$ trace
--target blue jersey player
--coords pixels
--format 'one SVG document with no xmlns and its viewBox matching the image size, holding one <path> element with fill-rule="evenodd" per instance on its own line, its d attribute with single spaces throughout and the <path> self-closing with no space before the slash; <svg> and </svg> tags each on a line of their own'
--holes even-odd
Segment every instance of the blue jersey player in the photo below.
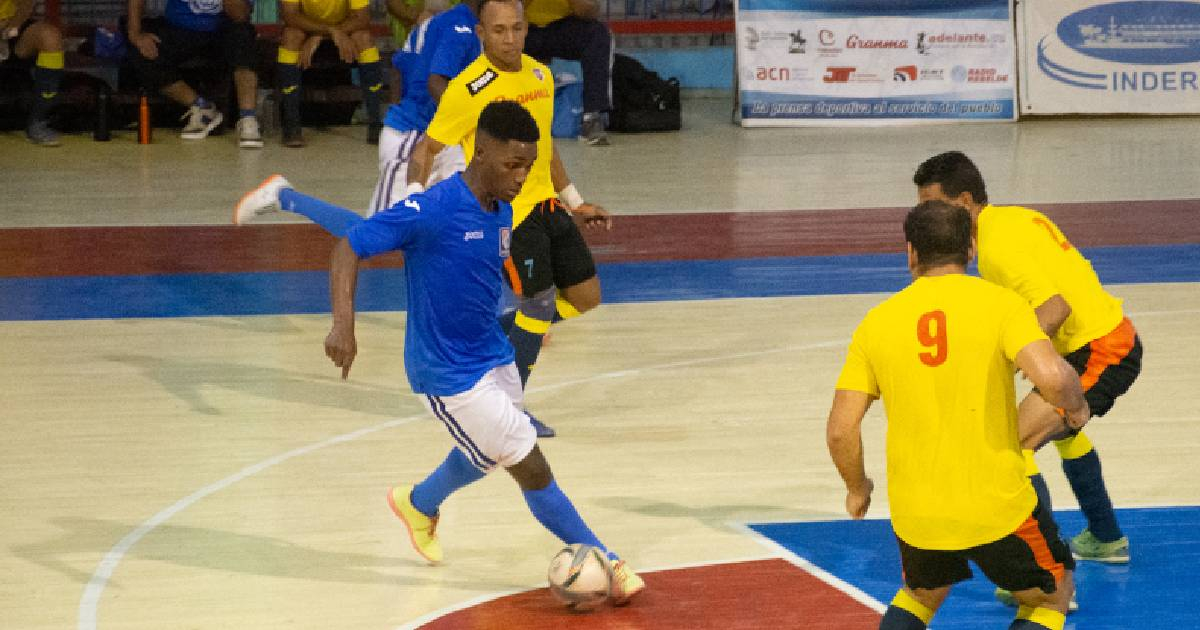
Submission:
<svg viewBox="0 0 1200 630">
<path fill-rule="evenodd" d="M 380 175 L 369 209 L 372 214 L 388 208 L 406 195 L 407 164 L 412 151 L 428 126 L 448 83 L 482 53 L 481 45 L 475 31 L 478 20 L 476 15 L 478 0 L 467 0 L 436 15 L 422 23 L 410 33 L 403 46 L 392 58 L 393 65 L 400 73 L 402 89 L 401 100 L 388 108 L 379 142 L 379 161 Z M 466 167 L 461 147 L 451 147 L 436 158 L 429 181 L 437 182 Z"/>
<path fill-rule="evenodd" d="M 325 342 L 326 353 L 346 378 L 356 355 L 354 299 L 360 260 L 396 249 L 405 252 L 408 306 L 405 339 L 405 365 L 411 388 L 434 417 L 444 425 L 456 444 L 442 464 L 420 483 L 391 488 L 387 502 L 408 529 L 413 546 L 425 559 L 436 564 L 444 557 L 436 533 L 440 504 L 452 493 L 502 466 L 516 480 L 534 517 L 565 543 L 603 546 L 556 483 L 547 462 L 536 443 L 536 433 L 521 405 L 523 394 L 512 348 L 495 315 L 502 291 L 504 262 L 509 256 L 512 222 L 511 200 L 518 194 L 537 156 L 538 127 L 526 109 L 513 101 L 494 101 L 480 114 L 473 158 L 466 170 L 349 228 L 333 251 L 330 276 L 333 326 Z M 249 206 L 302 206 L 326 203 L 294 191 L 281 176 L 272 176 L 242 202 Z M 608 551 L 613 576 L 612 599 L 620 606 L 644 589 L 644 581 L 614 554 Z"/>
</svg>

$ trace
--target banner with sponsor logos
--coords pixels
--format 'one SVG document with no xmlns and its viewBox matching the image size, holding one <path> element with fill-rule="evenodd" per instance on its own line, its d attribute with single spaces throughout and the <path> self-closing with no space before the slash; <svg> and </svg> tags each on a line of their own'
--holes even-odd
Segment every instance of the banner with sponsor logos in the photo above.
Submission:
<svg viewBox="0 0 1200 630">
<path fill-rule="evenodd" d="M 1200 113 L 1200 2 L 1155 0 L 1104 2 L 1077 0 L 1058 0 L 1054 2 L 1024 2 L 1018 23 L 1022 52 L 1022 112 L 1042 114 L 1069 113 Z"/>
<path fill-rule="evenodd" d="M 1015 48 L 1011 0 L 739 0 L 736 9 L 739 98 L 743 126 L 785 126 L 827 124 L 875 124 L 962 120 L 1011 120 L 1015 118 Z"/>
</svg>

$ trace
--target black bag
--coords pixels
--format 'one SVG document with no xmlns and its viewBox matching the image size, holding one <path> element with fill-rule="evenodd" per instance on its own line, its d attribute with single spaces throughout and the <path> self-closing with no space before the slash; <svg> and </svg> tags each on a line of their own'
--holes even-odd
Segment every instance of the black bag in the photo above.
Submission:
<svg viewBox="0 0 1200 630">
<path fill-rule="evenodd" d="M 645 132 L 674 131 L 681 129 L 681 107 L 679 82 L 676 78 L 663 79 L 656 73 L 647 69 L 635 59 L 619 53 L 614 56 L 612 75 L 613 91 L 613 110 L 610 116 L 608 130 L 629 133 Z"/>
</svg>

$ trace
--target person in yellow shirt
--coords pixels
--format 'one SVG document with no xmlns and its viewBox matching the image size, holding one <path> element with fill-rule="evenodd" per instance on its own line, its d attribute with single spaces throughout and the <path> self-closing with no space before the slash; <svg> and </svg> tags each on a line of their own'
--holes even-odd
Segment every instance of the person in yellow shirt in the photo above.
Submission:
<svg viewBox="0 0 1200 630">
<path fill-rule="evenodd" d="M 1055 224 L 1041 212 L 1017 206 L 990 205 L 983 179 L 975 164 L 962 152 L 952 151 L 932 157 L 919 166 L 914 176 L 919 201 L 938 199 L 960 206 L 972 213 L 979 245 L 979 271 L 983 278 L 1016 291 L 1035 309 L 1041 329 L 1052 339 L 1058 352 L 1076 369 L 1093 413 L 1099 417 L 1110 411 L 1116 399 L 1127 391 L 1140 373 L 1142 345 L 1130 320 L 1124 316 L 1121 301 L 1105 291 L 1092 267 Z M 1049 492 L 1033 461 L 1032 452 L 1053 439 L 1062 458 L 1062 466 L 1087 521 L 1087 528 L 1070 541 L 1076 558 L 1112 563 L 1129 562 L 1129 542 L 1120 529 L 1103 477 L 1099 457 L 1086 434 L 1062 431 L 1059 411 L 1035 391 L 1025 398 L 1019 408 L 1023 448 L 1027 449 L 1028 471 L 1048 505 Z"/>
<path fill-rule="evenodd" d="M 407 174 L 408 194 L 421 191 L 429 176 L 434 159 L 446 146 L 461 145 L 466 156 L 472 156 L 479 114 L 486 105 L 496 100 L 514 100 L 530 110 L 541 133 L 538 142 L 538 156 L 518 196 L 513 201 L 513 228 L 510 260 L 505 264 L 508 281 L 520 303 L 513 324 L 508 328 L 523 386 L 526 382 L 557 309 L 556 297 L 559 293 L 574 312 L 583 313 L 600 304 L 600 286 L 591 254 L 574 218 L 589 226 L 611 227 L 611 218 L 601 206 L 586 203 L 570 180 L 549 134 L 553 115 L 553 79 L 547 67 L 522 53 L 527 26 L 519 0 L 482 0 L 477 29 L 484 53 L 451 80 L 443 93 L 434 116 L 424 135 L 412 152 Z M 552 437 L 553 430 L 535 420 L 540 437 Z"/>
<path fill-rule="evenodd" d="M 34 0 L 0 0 L 0 48 L 5 54 L 0 56 L 0 63 L 28 67 L 32 61 L 32 73 L 35 91 L 32 110 L 27 123 L 26 135 L 30 142 L 42 146 L 59 146 L 60 134 L 49 125 L 49 110 L 57 99 L 64 63 L 62 34 L 55 26 L 45 21 L 32 19 Z"/>
<path fill-rule="evenodd" d="M 278 51 L 277 77 L 281 98 L 281 114 L 284 146 L 304 147 L 300 120 L 301 70 L 311 65 L 314 54 L 323 41 L 328 40 L 335 46 L 342 62 L 358 64 L 364 104 L 368 118 L 368 142 L 376 145 L 382 128 L 381 105 L 384 66 L 370 30 L 369 0 L 281 0 L 281 17 L 284 24 Z"/>
<path fill-rule="evenodd" d="M 527 0 L 524 11 L 530 26 L 524 49 L 526 54 L 547 64 L 553 58 L 578 61 L 583 75 L 583 112 L 581 138 L 590 146 L 605 146 L 609 144 L 605 129 L 604 114 L 612 109 L 613 36 L 607 25 L 599 19 L 600 6 L 597 0 Z"/>
<path fill-rule="evenodd" d="M 1050 515 L 1025 475 L 1018 433 L 1013 373 L 1015 364 L 1051 402 L 1066 410 L 1061 425 L 1078 430 L 1091 414 L 1076 376 L 1040 329 L 1032 308 L 1016 293 L 965 273 L 971 250 L 971 217 L 963 208 L 932 200 L 910 210 L 903 225 L 913 283 L 871 310 L 854 331 L 827 423 L 827 444 L 847 489 L 846 510 L 855 519 L 866 516 L 874 484 L 864 470 L 861 422 L 874 399 L 882 398 L 888 423 L 886 440 L 888 492 L 893 527 L 899 543 L 904 582 L 882 619 L 880 630 L 925 629 L 954 584 L 971 577 L 970 560 L 993 582 L 1013 593 L 1021 607 L 1010 629 L 1062 629 L 1073 587 L 1073 560 Z"/>
</svg>

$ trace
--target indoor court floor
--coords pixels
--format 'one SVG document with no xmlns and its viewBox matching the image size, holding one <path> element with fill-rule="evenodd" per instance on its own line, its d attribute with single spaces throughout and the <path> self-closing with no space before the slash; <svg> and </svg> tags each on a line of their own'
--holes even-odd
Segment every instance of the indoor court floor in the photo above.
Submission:
<svg viewBox="0 0 1200 630">
<path fill-rule="evenodd" d="M 1088 426 L 1133 550 L 1129 566 L 1081 565 L 1077 578 L 1081 611 L 1068 618 L 1067 628 L 1115 630 L 1197 628 L 1200 585 L 1200 268 L 1200 118 L 1034 120 L 1011 124 L 747 130 L 729 124 L 730 101 L 687 99 L 683 132 L 614 138 L 608 149 L 560 140 L 559 149 L 582 194 L 617 215 L 612 232 L 590 234 L 607 302 L 591 314 L 556 325 L 529 384 L 527 404 L 560 435 L 540 443 L 561 485 L 600 537 L 641 572 L 650 587 L 632 606 L 577 616 L 557 606 L 544 589 L 546 566 L 561 545 L 533 519 L 508 475 L 494 474 L 449 499 L 439 526 L 447 561 L 433 568 L 421 561 L 384 499 L 389 486 L 418 480 L 444 457 L 452 442 L 409 392 L 403 372 L 404 279 L 393 257 L 365 269 L 359 288 L 358 358 L 346 382 L 326 358 L 328 236 L 286 215 L 244 228 L 228 225 L 233 202 L 268 175 L 282 172 L 302 191 L 363 210 L 376 178 L 376 158 L 360 127 L 312 131 L 307 149 L 238 150 L 230 134 L 187 145 L 163 128 L 148 147 L 123 132 L 106 144 L 71 135 L 60 149 L 36 149 L 16 133 L 0 134 L 0 550 L 0 629 L 415 628 L 873 628 L 902 578 L 887 518 L 880 404 L 868 416 L 864 435 L 868 469 L 878 484 L 868 521 L 846 520 L 843 487 L 825 449 L 824 423 L 849 336 L 865 311 L 907 283 L 900 221 L 915 197 L 911 174 L 921 159 L 957 148 L 977 159 L 994 202 L 1032 205 L 1053 217 L 1125 305 L 1145 344 L 1144 372 L 1111 413 Z M 955 591 L 932 628 L 1006 628 L 1011 615 L 978 578 Z M 1051 448 L 1040 454 L 1066 536 L 1083 526 Z"/>
</svg>

